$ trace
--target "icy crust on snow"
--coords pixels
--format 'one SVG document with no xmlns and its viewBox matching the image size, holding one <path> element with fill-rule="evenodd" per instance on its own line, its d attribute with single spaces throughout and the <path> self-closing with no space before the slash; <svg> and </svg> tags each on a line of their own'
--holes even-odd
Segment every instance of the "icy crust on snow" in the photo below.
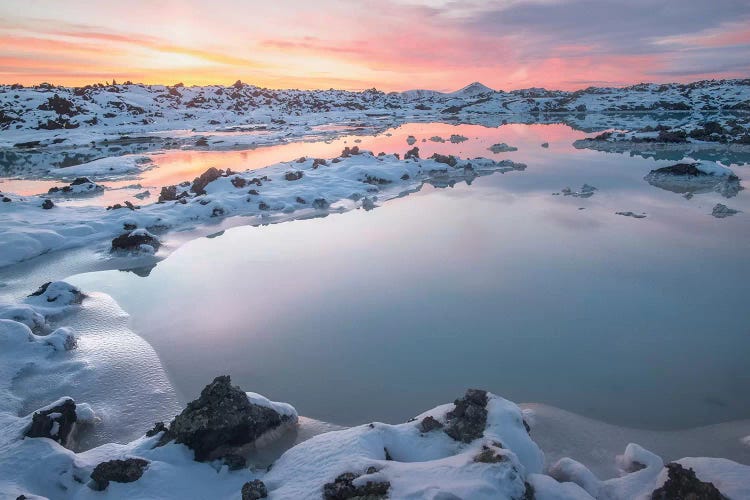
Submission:
<svg viewBox="0 0 750 500">
<path fill-rule="evenodd" d="M 109 250 L 109 240 L 135 229 L 147 229 L 156 235 L 169 231 L 189 229 L 206 222 L 232 216 L 254 217 L 258 224 L 316 216 L 358 208 L 370 209 L 385 201 L 418 191 L 425 182 L 438 187 L 451 186 L 458 182 L 470 182 L 478 176 L 525 169 L 525 165 L 507 160 L 497 161 L 481 158 L 467 160 L 448 157 L 433 159 L 411 158 L 403 161 L 396 155 L 377 155 L 352 148 L 338 158 L 326 160 L 306 158 L 239 173 L 222 172 L 209 178 L 199 195 L 188 185 L 175 187 L 176 199 L 144 206 L 126 206 L 108 210 L 69 206 L 54 206 L 50 209 L 43 208 L 47 197 L 7 195 L 12 201 L 0 204 L 3 223 L 0 229 L 0 267 L 26 260 L 51 251 L 96 244 L 103 250 Z M 144 245 L 156 250 L 159 246 L 157 240 L 150 240 Z"/>
</svg>

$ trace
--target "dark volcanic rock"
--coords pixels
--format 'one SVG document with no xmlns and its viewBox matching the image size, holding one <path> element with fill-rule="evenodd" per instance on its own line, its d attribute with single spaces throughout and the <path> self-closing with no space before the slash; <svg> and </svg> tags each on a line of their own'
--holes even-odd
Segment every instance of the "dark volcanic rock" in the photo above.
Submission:
<svg viewBox="0 0 750 500">
<path fill-rule="evenodd" d="M 708 175 L 697 168 L 697 164 L 680 163 L 674 165 L 653 170 L 650 172 L 653 173 L 666 174 L 680 176 L 704 176 Z"/>
<path fill-rule="evenodd" d="M 286 181 L 295 181 L 300 179 L 304 176 L 302 171 L 289 171 L 291 172 L 286 172 L 285 177 Z"/>
<path fill-rule="evenodd" d="M 323 496 L 324 500 L 338 500 L 359 499 L 374 500 L 387 498 L 388 492 L 391 484 L 387 481 L 368 481 L 364 484 L 356 486 L 352 482 L 361 476 L 353 473 L 345 473 L 338 476 L 334 481 L 324 485 Z"/>
<path fill-rule="evenodd" d="M 452 167 L 455 167 L 457 163 L 456 157 L 449 155 L 444 155 L 436 153 L 429 158 L 437 162 L 446 164 Z"/>
<path fill-rule="evenodd" d="M 711 482 L 702 482 L 697 478 L 693 469 L 686 469 L 677 463 L 673 462 L 666 465 L 668 472 L 668 478 L 663 486 L 653 491 L 651 496 L 652 500 L 725 500 L 726 498 Z"/>
<path fill-rule="evenodd" d="M 312 203 L 312 207 L 316 209 L 325 209 L 329 208 L 330 204 L 326 199 L 322 198 L 315 198 Z"/>
<path fill-rule="evenodd" d="M 205 187 L 210 183 L 222 176 L 224 173 L 223 171 L 215 168 L 216 167 L 211 167 L 203 173 L 198 177 L 194 179 L 193 183 L 190 189 L 193 193 L 200 195 L 205 194 Z"/>
<path fill-rule="evenodd" d="M 245 457 L 241 455 L 231 453 L 222 457 L 224 464 L 227 465 L 230 471 L 234 471 L 244 469 L 247 463 Z"/>
<path fill-rule="evenodd" d="M 263 482 L 263 481 L 257 479 L 250 482 L 245 483 L 242 488 L 241 495 L 242 493 L 242 500 L 258 500 L 263 498 L 267 498 L 268 494 L 267 488 Z"/>
<path fill-rule="evenodd" d="M 424 433 L 430 432 L 430 431 L 443 428 L 445 426 L 434 418 L 430 416 L 426 416 L 420 423 L 420 431 Z"/>
<path fill-rule="evenodd" d="M 46 210 L 53 208 L 55 205 L 51 200 L 47 199 L 46 198 L 40 207 Z"/>
<path fill-rule="evenodd" d="M 154 248 L 157 251 L 161 244 L 155 236 L 144 230 L 135 230 L 128 233 L 125 233 L 117 237 L 112 240 L 111 249 L 112 251 L 121 250 L 132 251 L 139 250 L 141 245 L 148 245 Z"/>
<path fill-rule="evenodd" d="M 174 201 L 178 199 L 177 190 L 177 186 L 173 185 L 171 186 L 166 186 L 161 188 L 161 191 L 157 202 L 162 203 L 168 201 Z"/>
<path fill-rule="evenodd" d="M 404 156 L 404 160 L 415 159 L 419 159 L 419 148 L 416 146 L 406 152 Z"/>
<path fill-rule="evenodd" d="M 247 181 L 244 178 L 237 176 L 231 180 L 232 185 L 237 188 L 243 188 L 247 185 Z"/>
<path fill-rule="evenodd" d="M 149 463 L 148 461 L 140 458 L 129 458 L 124 460 L 112 460 L 98 464 L 95 468 L 91 475 L 92 483 L 92 489 L 99 491 L 106 489 L 111 481 L 123 483 L 129 483 L 138 480 L 142 475 Z"/>
<path fill-rule="evenodd" d="M 250 443 L 266 432 L 279 426 L 290 418 L 285 415 L 281 415 L 272 409 L 250 403 L 245 393 L 238 387 L 231 386 L 230 376 L 220 376 L 203 389 L 199 398 L 189 403 L 185 409 L 171 423 L 169 432 L 178 443 L 183 443 L 195 451 L 195 459 L 199 461 L 209 460 L 218 449 L 227 447 L 240 446 Z"/>
<path fill-rule="evenodd" d="M 455 408 L 447 414 L 447 426 L 444 430 L 445 433 L 455 440 L 467 443 L 483 436 L 487 418 L 487 411 L 486 407 L 488 400 L 486 391 L 474 389 L 469 389 L 463 398 L 455 401 Z"/>
<path fill-rule="evenodd" d="M 52 439 L 58 442 L 63 446 L 67 445 L 71 432 L 77 419 L 76 412 L 76 405 L 73 399 L 67 398 L 59 404 L 47 409 L 35 412 L 32 417 L 32 423 L 25 433 L 25 437 L 36 438 L 44 437 Z"/>
</svg>

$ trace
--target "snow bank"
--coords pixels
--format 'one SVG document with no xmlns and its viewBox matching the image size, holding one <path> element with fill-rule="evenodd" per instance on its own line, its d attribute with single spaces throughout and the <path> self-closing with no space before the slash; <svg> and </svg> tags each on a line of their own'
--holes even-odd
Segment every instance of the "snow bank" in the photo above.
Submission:
<svg viewBox="0 0 750 500">
<path fill-rule="evenodd" d="M 16 198 L 10 203 L 0 203 L 0 213 L 4 219 L 0 232 L 0 267 L 26 260 L 48 252 L 93 244 L 104 253 L 109 250 L 109 241 L 127 231 L 147 229 L 155 233 L 190 229 L 199 224 L 232 216 L 253 217 L 257 222 L 268 223 L 322 215 L 362 207 L 369 209 L 380 203 L 418 191 L 425 182 L 438 187 L 451 186 L 458 182 L 470 181 L 479 176 L 524 169 L 525 165 L 506 160 L 496 161 L 480 158 L 469 160 L 450 158 L 452 164 L 440 163 L 439 159 L 401 159 L 396 155 L 374 155 L 369 152 L 360 152 L 356 147 L 343 151 L 341 157 L 328 160 L 307 158 L 294 162 L 283 162 L 260 169 L 234 173 L 216 171 L 201 182 L 201 189 L 190 190 L 188 186 L 175 186 L 173 197 L 160 196 L 162 203 L 105 210 L 88 207 L 56 206 L 48 210 L 41 208 L 44 198 L 35 196 Z M 113 158 L 112 163 L 122 159 Z"/>
</svg>

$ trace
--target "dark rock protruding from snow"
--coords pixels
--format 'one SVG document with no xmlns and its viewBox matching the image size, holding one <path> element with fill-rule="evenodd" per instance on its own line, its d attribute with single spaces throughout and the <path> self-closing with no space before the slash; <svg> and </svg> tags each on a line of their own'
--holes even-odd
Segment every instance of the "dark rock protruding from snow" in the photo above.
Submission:
<svg viewBox="0 0 750 500">
<path fill-rule="evenodd" d="M 32 421 L 30 426 L 25 433 L 25 437 L 36 438 L 47 438 L 52 439 L 64 446 L 68 445 L 68 440 L 77 420 L 76 411 L 76 405 L 73 399 L 66 398 L 57 404 L 48 408 L 35 412 L 32 417 Z"/>
<path fill-rule="evenodd" d="M 218 169 L 212 166 L 198 177 L 194 179 L 193 183 L 190 189 L 194 194 L 201 195 L 206 194 L 205 189 L 206 186 L 223 175 L 224 175 L 224 171 Z"/>
<path fill-rule="evenodd" d="M 250 482 L 245 483 L 242 488 L 241 492 L 242 496 L 242 500 L 259 500 L 268 497 L 268 493 L 266 485 L 260 480 L 257 479 Z"/>
<path fill-rule="evenodd" d="M 674 500 L 678 499 L 691 500 L 725 500 L 726 498 L 711 482 L 702 482 L 697 478 L 693 469 L 686 469 L 676 462 L 673 462 L 666 465 L 668 473 L 668 478 L 664 485 L 653 491 L 651 496 L 652 500 Z"/>
<path fill-rule="evenodd" d="M 447 414 L 447 425 L 443 432 L 455 440 L 467 443 L 482 437 L 485 429 L 488 413 L 486 407 L 488 400 L 487 392 L 482 390 L 474 389 L 468 389 L 464 397 L 455 401 L 455 408 Z"/>
<path fill-rule="evenodd" d="M 48 210 L 54 207 L 55 205 L 51 200 L 47 199 L 45 199 L 40 207 L 46 210 Z"/>
<path fill-rule="evenodd" d="M 444 425 L 433 417 L 431 416 L 427 416 L 420 422 L 419 427 L 421 433 L 427 433 L 437 429 L 440 429 L 444 427 Z"/>
<path fill-rule="evenodd" d="M 438 153 L 434 153 L 430 158 L 436 162 L 446 164 L 452 167 L 455 167 L 458 161 L 456 157 L 452 155 L 443 155 Z"/>
<path fill-rule="evenodd" d="M 419 148 L 416 146 L 406 152 L 404 156 L 404 160 L 414 159 L 418 159 L 420 158 L 419 153 Z"/>
<path fill-rule="evenodd" d="M 92 489 L 99 491 L 105 490 L 111 481 L 123 483 L 129 483 L 140 479 L 149 463 L 147 460 L 139 458 L 128 458 L 124 460 L 112 460 L 98 464 L 95 468 L 91 475 L 92 482 L 91 485 Z"/>
<path fill-rule="evenodd" d="M 169 429 L 169 435 L 179 443 L 183 443 L 195 451 L 195 460 L 204 461 L 214 458 L 223 449 L 240 446 L 251 443 L 266 432 L 276 428 L 288 420 L 289 416 L 280 414 L 270 408 L 251 403 L 246 394 L 238 387 L 231 385 L 230 376 L 220 376 L 203 389 L 199 398 L 189 403 L 185 409 L 172 422 Z"/>
<path fill-rule="evenodd" d="M 111 247 L 112 251 L 122 250 L 127 251 L 138 251 L 143 249 L 143 245 L 150 247 L 155 251 L 159 248 L 161 244 L 158 238 L 144 229 L 137 229 L 130 232 L 122 234 L 112 240 Z"/>
<path fill-rule="evenodd" d="M 353 481 L 361 476 L 360 475 L 348 472 L 340 475 L 334 481 L 324 485 L 323 496 L 325 500 L 337 500 L 360 499 L 375 500 L 387 498 L 388 492 L 391 484 L 387 481 L 370 481 L 354 486 Z"/>
</svg>

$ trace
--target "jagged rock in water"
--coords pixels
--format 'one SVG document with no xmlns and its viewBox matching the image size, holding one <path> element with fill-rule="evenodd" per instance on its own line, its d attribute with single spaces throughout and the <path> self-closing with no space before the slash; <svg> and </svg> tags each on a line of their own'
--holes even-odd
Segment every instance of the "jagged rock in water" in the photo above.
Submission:
<svg viewBox="0 0 750 500">
<path fill-rule="evenodd" d="M 76 405 L 73 399 L 67 398 L 59 403 L 49 408 L 37 411 L 33 414 L 31 424 L 25 433 L 25 437 L 36 438 L 47 438 L 52 439 L 64 446 L 68 445 L 68 440 L 77 420 L 76 411 Z"/>
<path fill-rule="evenodd" d="M 668 474 L 668 478 L 664 485 L 652 492 L 651 499 L 654 500 L 726 500 L 726 498 L 711 482 L 702 482 L 697 478 L 693 469 L 686 469 L 676 462 L 667 463 L 666 467 Z"/>
<path fill-rule="evenodd" d="M 51 200 L 47 199 L 45 199 L 40 207 L 46 210 L 48 210 L 54 207 L 55 205 Z"/>
<path fill-rule="evenodd" d="M 112 460 L 98 464 L 95 468 L 91 475 L 92 482 L 91 486 L 93 490 L 101 491 L 106 489 L 111 481 L 123 483 L 129 483 L 140 479 L 149 463 L 147 460 L 139 458 L 128 458 L 124 460 Z"/>
<path fill-rule="evenodd" d="M 716 204 L 712 210 L 712 216 L 716 218 L 723 218 L 731 216 L 736 214 L 741 211 L 734 209 L 730 208 L 725 205 L 721 204 Z"/>
<path fill-rule="evenodd" d="M 727 198 L 736 196 L 742 188 L 738 177 L 729 171 L 715 173 L 709 170 L 699 168 L 701 163 L 681 163 L 653 170 L 643 178 L 651 185 L 675 193 L 692 195 L 701 193 L 716 192 Z"/>
<path fill-rule="evenodd" d="M 250 482 L 245 483 L 242 488 L 241 492 L 242 500 L 257 500 L 268 497 L 268 493 L 266 485 L 260 480 L 257 479 Z"/>
<path fill-rule="evenodd" d="M 483 436 L 488 414 L 486 407 L 488 401 L 487 392 L 482 390 L 473 389 L 469 389 L 463 398 L 455 401 L 455 408 L 446 415 L 447 425 L 443 432 L 455 440 L 468 443 Z"/>
<path fill-rule="evenodd" d="M 179 443 L 183 443 L 195 451 L 195 460 L 202 461 L 211 459 L 215 453 L 223 449 L 240 446 L 251 443 L 266 432 L 276 428 L 288 420 L 289 416 L 280 414 L 270 408 L 251 403 L 246 394 L 238 387 L 232 386 L 230 376 L 219 376 L 203 389 L 199 398 L 189 403 L 185 409 L 170 423 L 169 434 Z"/>
<path fill-rule="evenodd" d="M 496 154 L 504 152 L 513 152 L 519 149 L 516 147 L 510 146 L 505 143 L 500 143 L 492 145 L 487 149 Z"/>
<path fill-rule="evenodd" d="M 121 250 L 130 251 L 136 251 L 144 249 L 142 245 L 150 246 L 154 251 L 159 249 L 161 244 L 157 237 L 144 229 L 137 229 L 128 233 L 124 233 L 112 240 L 111 249 L 113 251 Z"/>
<path fill-rule="evenodd" d="M 330 204 L 326 199 L 322 198 L 317 198 L 313 200 L 312 205 L 313 208 L 322 210 L 325 209 L 329 208 Z"/>
<path fill-rule="evenodd" d="M 323 498 L 326 500 L 346 500 L 350 499 L 369 500 L 386 499 L 391 485 L 388 481 L 368 481 L 363 484 L 354 485 L 353 481 L 362 475 L 349 472 L 340 475 L 332 482 L 325 484 L 323 490 Z M 372 468 L 368 470 L 368 474 L 375 472 Z"/>
</svg>

